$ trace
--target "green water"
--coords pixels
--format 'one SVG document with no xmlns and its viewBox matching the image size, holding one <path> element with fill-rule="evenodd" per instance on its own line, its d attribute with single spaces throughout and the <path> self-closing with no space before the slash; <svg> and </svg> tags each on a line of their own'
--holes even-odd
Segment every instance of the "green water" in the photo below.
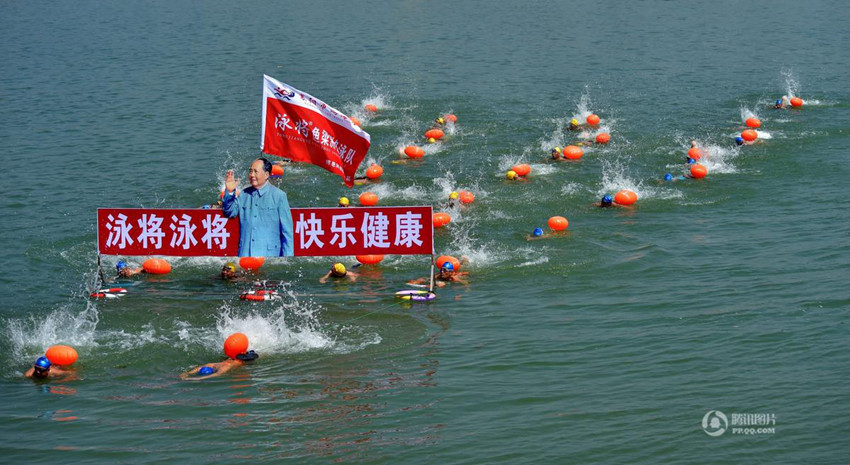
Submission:
<svg viewBox="0 0 850 465">
<path fill-rule="evenodd" d="M 84 2 L 5 2 L 0 8 L 0 143 L 4 181 L 0 235 L 0 369 L 0 461 L 7 463 L 220 463 L 225 461 L 311 463 L 844 463 L 847 452 L 850 247 L 846 192 L 849 167 L 848 6 L 842 2 L 633 2 L 624 4 L 519 2 Z M 426 257 L 389 257 L 349 285 L 318 283 L 331 258 L 270 259 L 260 277 L 288 282 L 282 302 L 246 303 L 236 297 L 246 286 L 214 280 L 222 259 L 173 259 L 171 275 L 138 279 L 123 300 L 94 302 L 86 298 L 96 280 L 95 217 L 97 207 L 194 207 L 214 201 L 227 168 L 242 171 L 258 156 L 262 74 L 266 73 L 362 119 L 374 143 L 366 160 L 385 166 L 381 183 L 347 190 L 339 178 L 311 165 L 288 168 L 280 184 L 293 206 L 327 206 L 370 189 L 387 205 L 434 205 L 439 211 L 451 190 L 470 189 L 477 199 L 435 235 L 438 254 L 469 255 L 470 286 L 449 285 L 433 303 L 412 306 L 394 301 L 393 293 L 429 271 Z M 181 382 L 179 372 L 221 358 L 221 341 L 235 330 L 247 333 L 261 360 L 215 381 Z M 589 149 L 580 163 L 547 163 L 549 149 L 573 140 L 563 130 L 570 118 L 585 111 L 598 113 L 613 142 Z M 21 376 L 34 359 L 53 343 L 71 344 L 81 353 L 74 381 L 35 383 Z M 707 435 L 700 422 L 709 411 L 773 414 L 773 433 Z M 436 116 L 450 112 L 460 119 L 449 137 L 418 163 L 396 164 L 398 149 L 416 141 Z M 711 152 L 707 180 L 659 183 L 665 172 L 679 173 L 691 138 Z M 524 236 L 556 214 L 569 218 L 568 235 L 529 243 Z M 750 111 L 761 119 L 764 143 L 738 149 L 732 142 Z M 633 210 L 595 208 L 600 196 L 628 187 L 641 198 Z M 768 104 L 791 90 L 807 102 L 801 110 L 769 111 Z M 518 161 L 533 165 L 529 183 L 508 183 L 503 174 Z M 381 106 L 378 115 L 364 114 L 365 102 Z"/>
</svg>

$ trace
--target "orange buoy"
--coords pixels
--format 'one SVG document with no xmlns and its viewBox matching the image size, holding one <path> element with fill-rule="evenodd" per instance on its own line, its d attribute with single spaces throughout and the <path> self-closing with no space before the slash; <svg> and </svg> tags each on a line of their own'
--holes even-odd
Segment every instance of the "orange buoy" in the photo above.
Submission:
<svg viewBox="0 0 850 465">
<path fill-rule="evenodd" d="M 61 365 L 70 365 L 76 362 L 78 358 L 78 355 L 76 351 L 73 347 L 66 345 L 54 345 L 47 350 L 45 355 L 52 364 Z"/>
<path fill-rule="evenodd" d="M 794 107 L 799 107 L 803 106 L 803 101 L 801 98 L 797 97 L 794 97 L 790 99 L 790 104 Z"/>
<path fill-rule="evenodd" d="M 745 119 L 745 125 L 751 128 L 758 128 L 761 126 L 761 122 L 758 118 L 752 117 Z"/>
<path fill-rule="evenodd" d="M 271 175 L 273 177 L 279 177 L 283 175 L 284 171 L 283 167 L 280 165 L 275 164 L 272 166 Z"/>
<path fill-rule="evenodd" d="M 361 127 L 361 121 L 357 118 L 353 116 L 349 117 L 349 118 L 353 124 L 359 127 Z"/>
<path fill-rule="evenodd" d="M 371 192 L 365 192 L 359 196 L 359 201 L 361 205 L 366 206 L 373 206 L 377 204 L 379 200 L 378 195 Z"/>
<path fill-rule="evenodd" d="M 379 263 L 384 259 L 384 255 L 373 254 L 371 255 L 356 255 L 357 261 L 365 265 L 371 265 Z"/>
<path fill-rule="evenodd" d="M 548 219 L 548 225 L 552 230 L 557 231 L 561 231 L 567 228 L 569 224 L 568 220 L 564 217 L 560 216 L 554 216 Z"/>
<path fill-rule="evenodd" d="M 589 114 L 586 119 L 587 123 L 591 125 L 591 126 L 595 126 L 599 124 L 600 120 L 600 117 L 595 114 Z"/>
<path fill-rule="evenodd" d="M 566 159 L 575 160 L 581 159 L 584 153 L 580 147 L 574 145 L 568 145 L 563 150 L 563 155 Z"/>
<path fill-rule="evenodd" d="M 531 169 L 530 165 L 526 164 L 521 164 L 513 166 L 511 170 L 515 172 L 516 175 L 521 176 L 525 176 L 529 174 L 531 170 Z"/>
<path fill-rule="evenodd" d="M 377 179 L 381 177 L 383 173 L 383 169 L 380 165 L 374 164 L 366 170 L 366 175 L 368 179 Z"/>
<path fill-rule="evenodd" d="M 439 212 L 434 214 L 432 219 L 434 227 L 437 228 L 443 227 L 451 222 L 451 216 L 447 213 Z"/>
<path fill-rule="evenodd" d="M 459 193 L 459 199 L 462 203 L 467 204 L 471 203 L 473 202 L 475 198 L 474 194 L 469 191 L 463 190 L 462 189 Z"/>
<path fill-rule="evenodd" d="M 455 272 L 459 271 L 461 266 L 460 261 L 456 257 L 452 256 L 439 256 L 436 261 L 436 266 L 438 269 L 442 267 L 444 263 L 448 262 L 452 263 Z"/>
<path fill-rule="evenodd" d="M 450 122 L 455 123 L 457 122 L 457 118 L 456 115 L 452 114 L 448 114 L 443 117 L 448 121 L 452 121 Z"/>
<path fill-rule="evenodd" d="M 224 341 L 224 353 L 232 359 L 236 359 L 237 355 L 247 352 L 249 344 L 249 341 L 246 335 L 242 333 L 233 333 Z"/>
<path fill-rule="evenodd" d="M 170 264 L 165 260 L 156 258 L 152 258 L 145 261 L 142 266 L 145 272 L 152 274 L 166 274 L 171 272 L 172 268 Z"/>
<path fill-rule="evenodd" d="M 415 146 L 409 146 L 404 149 L 404 154 L 413 159 L 417 159 L 422 157 L 425 155 L 425 151 L 421 147 Z"/>
<path fill-rule="evenodd" d="M 597 143 L 603 144 L 607 144 L 610 140 L 611 137 L 609 133 L 603 133 L 605 132 L 598 134 L 595 139 Z"/>
<path fill-rule="evenodd" d="M 427 131 L 426 131 L 424 135 L 427 139 L 432 139 L 439 140 L 443 138 L 444 137 L 444 133 L 442 130 L 438 129 L 431 129 Z"/>
<path fill-rule="evenodd" d="M 697 147 L 693 147 L 689 149 L 687 153 L 689 158 L 690 158 L 694 160 L 700 160 L 703 155 L 703 150 Z"/>
<path fill-rule="evenodd" d="M 256 270 L 263 266 L 265 259 L 264 257 L 240 257 L 239 264 L 241 268 L 249 270 Z"/>
<path fill-rule="evenodd" d="M 751 142 L 757 139 L 758 135 L 756 131 L 751 129 L 747 129 L 747 130 L 742 131 L 741 136 L 744 140 Z"/>
<path fill-rule="evenodd" d="M 368 111 L 371 112 L 377 112 L 378 109 L 376 105 L 372 104 L 366 104 L 364 108 Z"/>
<path fill-rule="evenodd" d="M 690 169 L 690 173 L 691 177 L 698 179 L 706 178 L 707 173 L 707 169 L 704 165 L 698 164 L 693 164 Z"/>
<path fill-rule="evenodd" d="M 637 194 L 632 191 L 628 190 L 621 190 L 615 195 L 614 200 L 617 203 L 623 205 L 631 205 L 635 203 L 638 199 Z"/>
</svg>

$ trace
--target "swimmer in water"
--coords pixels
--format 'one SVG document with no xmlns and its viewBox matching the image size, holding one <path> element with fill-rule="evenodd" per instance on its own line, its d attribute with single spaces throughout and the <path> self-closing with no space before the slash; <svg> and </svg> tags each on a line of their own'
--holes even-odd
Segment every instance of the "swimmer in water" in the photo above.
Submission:
<svg viewBox="0 0 850 465">
<path fill-rule="evenodd" d="M 67 379 L 71 377 L 74 372 L 69 370 L 63 370 L 51 364 L 51 363 L 44 355 L 38 358 L 33 366 L 24 373 L 27 378 L 36 379 L 59 378 Z"/>
<path fill-rule="evenodd" d="M 228 359 L 222 362 L 205 364 L 194 368 L 181 374 L 180 377 L 183 380 L 192 380 L 194 381 L 212 378 L 220 376 L 234 368 L 241 366 L 248 362 L 256 360 L 259 356 L 255 351 L 251 350 L 236 356 L 236 359 Z"/>
<path fill-rule="evenodd" d="M 557 235 L 553 232 L 545 233 L 542 228 L 538 227 L 533 230 L 532 234 L 526 234 L 526 241 L 530 241 L 554 237 Z"/>
<path fill-rule="evenodd" d="M 776 109 L 784 109 L 789 107 L 790 105 L 790 101 L 789 97 L 785 96 L 784 95 L 781 99 L 777 99 L 774 104 L 773 108 Z"/>
<path fill-rule="evenodd" d="M 555 160 L 560 161 L 566 160 L 567 159 L 562 156 L 562 152 L 560 147 L 555 147 L 551 150 L 550 154 L 551 156 L 551 160 Z"/>
<path fill-rule="evenodd" d="M 459 205 L 459 193 L 455 191 L 454 191 L 449 194 L 449 199 L 447 204 L 447 208 L 453 208 Z"/>
<path fill-rule="evenodd" d="M 593 205 L 602 208 L 617 207 L 622 208 L 631 209 L 631 206 L 623 205 L 616 202 L 613 199 L 610 195 L 606 195 L 602 197 L 599 203 Z"/>
<path fill-rule="evenodd" d="M 340 197 L 338 203 L 338 207 L 350 207 L 350 202 L 348 198 L 343 196 L 344 197 Z"/>
<path fill-rule="evenodd" d="M 130 267 L 128 263 L 120 259 L 116 264 L 116 269 L 118 277 L 124 277 L 122 278 L 131 277 L 143 273 L 146 271 L 141 267 L 134 268 Z"/>
<path fill-rule="evenodd" d="M 454 266 L 451 262 L 447 261 L 442 266 L 438 272 L 434 277 L 435 283 L 438 287 L 444 287 L 448 282 L 453 282 L 468 285 L 468 281 L 464 280 L 461 276 L 465 276 L 469 274 L 465 272 L 464 273 L 456 272 Z M 420 278 L 418 279 L 409 281 L 408 284 L 426 284 L 430 282 L 429 278 Z"/>
<path fill-rule="evenodd" d="M 327 282 L 329 278 L 340 279 L 345 279 L 350 282 L 355 282 L 359 275 L 353 272 L 347 271 L 345 267 L 342 263 L 337 262 L 333 264 L 330 270 L 323 276 L 318 281 L 323 284 Z"/>
<path fill-rule="evenodd" d="M 692 176 L 688 175 L 681 175 L 675 176 L 671 173 L 666 173 L 663 178 L 663 182 L 672 182 L 684 180 L 692 178 Z"/>
<path fill-rule="evenodd" d="M 224 281 L 231 282 L 246 282 L 252 279 L 239 272 L 238 273 L 236 265 L 234 262 L 228 262 L 223 265 L 219 275 L 219 278 Z"/>
<path fill-rule="evenodd" d="M 445 118 L 441 117 L 437 117 L 434 121 L 431 127 L 431 129 L 441 129 L 441 130 L 446 126 L 446 122 Z"/>
<path fill-rule="evenodd" d="M 571 119 L 568 125 L 568 130 L 571 131 L 578 131 L 582 128 L 579 122 L 576 118 L 572 118 L 574 119 Z"/>
<path fill-rule="evenodd" d="M 510 181 L 528 181 L 525 176 L 521 176 L 514 171 L 513 170 L 509 170 L 506 174 L 506 179 Z"/>
</svg>

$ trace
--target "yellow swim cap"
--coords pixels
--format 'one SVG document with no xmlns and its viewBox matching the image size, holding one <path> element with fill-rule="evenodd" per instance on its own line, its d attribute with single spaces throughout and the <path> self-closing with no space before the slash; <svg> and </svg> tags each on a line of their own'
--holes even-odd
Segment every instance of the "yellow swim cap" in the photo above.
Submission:
<svg viewBox="0 0 850 465">
<path fill-rule="evenodd" d="M 458 199 L 459 195 L 458 192 L 451 192 L 449 196 L 450 198 L 450 199 L 454 200 Z"/>
<path fill-rule="evenodd" d="M 346 268 L 343 264 L 338 262 L 333 264 L 331 269 L 331 273 L 335 276 L 340 277 L 345 276 L 346 272 Z"/>
<path fill-rule="evenodd" d="M 513 180 L 516 178 L 517 174 L 515 171 L 511 170 L 509 170 L 506 174 L 507 179 L 509 180 Z"/>
<path fill-rule="evenodd" d="M 343 207 L 345 207 L 349 206 L 350 202 L 348 198 L 346 197 L 340 197 L 339 201 L 339 205 Z"/>
<path fill-rule="evenodd" d="M 556 146 L 552 151 L 555 152 L 559 152 L 559 153 L 561 152 L 561 148 Z"/>
<path fill-rule="evenodd" d="M 235 273 L 236 271 L 236 266 L 234 262 L 228 262 L 222 267 L 222 271 L 226 270 L 225 269 Z"/>
<path fill-rule="evenodd" d="M 430 143 L 436 143 L 436 139 L 432 137 L 433 138 L 428 138 L 427 142 Z"/>
<path fill-rule="evenodd" d="M 578 126 L 579 124 L 578 120 L 574 118 L 570 120 L 570 124 L 573 125 Z"/>
<path fill-rule="evenodd" d="M 441 117 L 439 117 L 435 119 L 435 122 L 439 124 L 445 124 L 445 119 Z"/>
</svg>

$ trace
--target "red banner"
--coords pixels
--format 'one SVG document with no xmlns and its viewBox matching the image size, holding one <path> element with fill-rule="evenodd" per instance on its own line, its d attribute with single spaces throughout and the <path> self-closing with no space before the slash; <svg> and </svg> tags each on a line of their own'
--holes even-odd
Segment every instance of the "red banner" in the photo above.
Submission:
<svg viewBox="0 0 850 465">
<path fill-rule="evenodd" d="M 334 256 L 380 254 L 395 254 L 404 255 L 433 253 L 433 235 L 432 208 L 427 206 L 406 207 L 308 208 L 292 208 L 291 213 L 294 226 L 294 256 Z M 197 209 L 159 209 L 126 208 L 122 209 L 97 209 L 98 253 L 106 255 L 147 256 L 237 256 L 240 230 L 238 218 L 229 219 L 219 210 Z"/>
<path fill-rule="evenodd" d="M 264 87 L 261 149 L 264 153 L 288 158 L 294 161 L 311 163 L 343 177 L 345 184 L 352 187 L 356 170 L 364 158 L 370 146 L 370 136 L 345 115 L 310 95 L 278 81 L 268 76 L 264 76 Z"/>
<path fill-rule="evenodd" d="M 409 207 L 312 208 L 295 208 L 291 210 L 294 224 L 294 256 L 332 256 L 378 254 L 395 254 L 404 255 L 433 253 L 433 228 L 431 207 Z"/>
<path fill-rule="evenodd" d="M 157 209 L 125 208 L 123 209 L 98 209 L 98 250 L 100 254 L 111 255 L 145 256 L 152 255 L 175 256 L 238 256 L 239 228 L 239 219 L 228 219 L 220 210 L 198 209 Z"/>
</svg>

